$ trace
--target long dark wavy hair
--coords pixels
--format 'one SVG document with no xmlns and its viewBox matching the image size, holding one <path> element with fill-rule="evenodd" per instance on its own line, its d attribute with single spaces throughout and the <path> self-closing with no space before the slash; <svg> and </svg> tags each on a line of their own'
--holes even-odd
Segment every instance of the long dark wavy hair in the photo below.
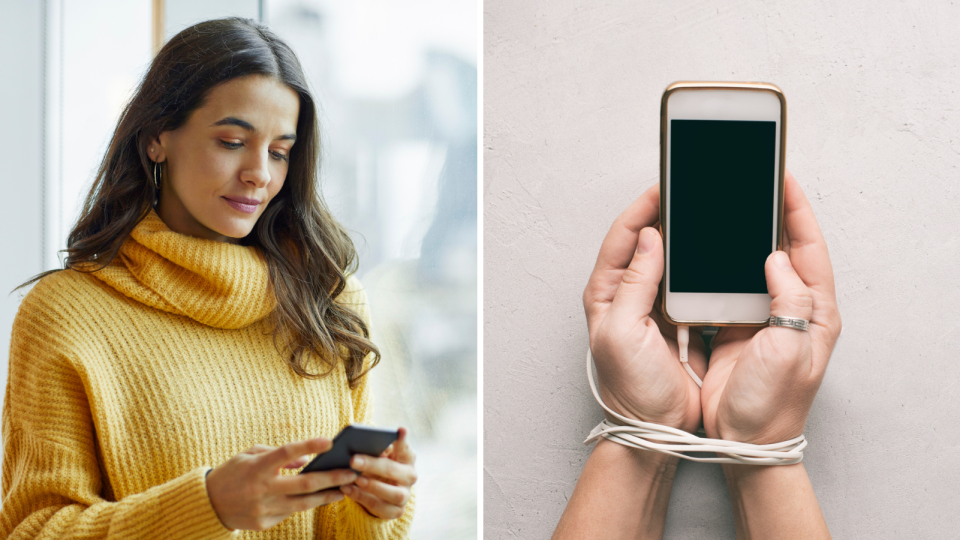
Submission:
<svg viewBox="0 0 960 540">
<path fill-rule="evenodd" d="M 202 22 L 180 32 L 162 48 L 130 102 L 125 107 L 78 220 L 68 237 L 64 268 L 42 272 L 13 290 L 24 287 L 47 275 L 67 269 L 92 273 L 110 264 L 133 229 L 150 211 L 159 195 L 152 180 L 153 164 L 146 151 L 150 139 L 183 125 L 193 111 L 202 106 L 211 88 L 246 74 L 273 77 L 298 93 L 300 103 L 295 146 L 291 150 L 285 183 L 258 220 L 254 230 L 240 241 L 240 245 L 258 247 L 265 257 L 278 306 L 273 314 L 275 347 L 279 333 L 284 333 L 288 353 L 280 352 L 296 373 L 305 378 L 320 378 L 330 373 L 342 356 L 351 388 L 365 373 L 363 359 L 373 352 L 373 361 L 366 370 L 379 363 L 380 353 L 369 337 L 369 328 L 354 311 L 333 301 L 345 288 L 348 275 L 356 271 L 357 259 L 354 244 L 320 198 L 317 188 L 320 142 L 316 105 L 299 62 L 291 48 L 264 26 L 250 19 L 228 18 Z M 309 351 L 319 357 L 325 367 L 319 374 L 308 371 Z"/>
</svg>

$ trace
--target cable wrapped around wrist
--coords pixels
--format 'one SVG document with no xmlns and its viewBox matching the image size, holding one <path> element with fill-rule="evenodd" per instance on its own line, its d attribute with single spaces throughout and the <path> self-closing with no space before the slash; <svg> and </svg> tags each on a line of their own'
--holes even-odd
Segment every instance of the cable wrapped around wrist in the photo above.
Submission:
<svg viewBox="0 0 960 540">
<path fill-rule="evenodd" d="M 588 346 L 586 363 L 588 380 L 594 397 L 608 415 L 616 420 L 605 419 L 592 430 L 583 444 L 588 445 L 597 441 L 602 437 L 616 443 L 638 449 L 659 452 L 694 461 L 710 463 L 764 465 L 788 465 L 801 462 L 803 457 L 802 450 L 808 445 L 802 433 L 799 437 L 784 442 L 761 445 L 716 439 L 702 438 L 679 429 L 652 423 L 626 418 L 607 407 L 600 397 L 593 374 L 593 356 Z M 715 452 L 729 457 L 696 457 L 683 454 L 683 452 Z"/>
</svg>

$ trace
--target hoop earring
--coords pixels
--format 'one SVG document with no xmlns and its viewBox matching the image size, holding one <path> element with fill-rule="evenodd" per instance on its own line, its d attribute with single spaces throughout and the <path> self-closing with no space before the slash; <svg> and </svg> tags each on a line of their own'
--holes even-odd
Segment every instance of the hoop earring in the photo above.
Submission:
<svg viewBox="0 0 960 540">
<path fill-rule="evenodd" d="M 162 179 L 161 176 L 162 169 L 159 162 L 155 162 L 153 179 L 156 189 L 159 190 L 159 181 Z"/>
</svg>

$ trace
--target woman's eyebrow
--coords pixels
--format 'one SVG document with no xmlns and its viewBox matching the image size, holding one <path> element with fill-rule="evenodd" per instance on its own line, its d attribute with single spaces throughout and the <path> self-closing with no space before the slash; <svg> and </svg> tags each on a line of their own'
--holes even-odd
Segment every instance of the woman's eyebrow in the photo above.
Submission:
<svg viewBox="0 0 960 540">
<path fill-rule="evenodd" d="M 213 126 L 234 125 L 239 127 L 252 133 L 257 133 L 257 129 L 250 123 L 241 119 L 234 117 L 226 117 L 212 124 L 211 127 Z M 296 140 L 296 134 L 285 134 L 278 137 L 276 140 Z"/>
</svg>

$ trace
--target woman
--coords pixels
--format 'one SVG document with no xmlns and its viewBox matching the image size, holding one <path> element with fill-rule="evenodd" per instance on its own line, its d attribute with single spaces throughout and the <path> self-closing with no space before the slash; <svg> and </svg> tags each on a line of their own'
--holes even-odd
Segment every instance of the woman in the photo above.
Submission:
<svg viewBox="0 0 960 540">
<path fill-rule="evenodd" d="M 392 538 L 406 536 L 412 516 L 411 487 L 415 480 L 414 457 L 404 433 L 382 456 L 355 456 L 350 469 L 297 475 L 309 455 L 328 451 L 331 437 L 347 424 L 370 422 L 371 400 L 366 374 L 380 359 L 370 339 L 365 292 L 353 276 L 357 259 L 351 241 L 322 204 L 315 189 L 319 141 L 315 103 L 293 51 L 267 29 L 251 21 L 235 18 L 203 22 L 181 32 L 162 49 L 122 116 L 79 219 L 68 239 L 66 269 L 44 272 L 23 285 L 40 280 L 23 300 L 13 327 L 8 385 L 3 412 L 3 497 L 0 538 L 228 538 L 241 529 L 248 538 Z"/>
</svg>

